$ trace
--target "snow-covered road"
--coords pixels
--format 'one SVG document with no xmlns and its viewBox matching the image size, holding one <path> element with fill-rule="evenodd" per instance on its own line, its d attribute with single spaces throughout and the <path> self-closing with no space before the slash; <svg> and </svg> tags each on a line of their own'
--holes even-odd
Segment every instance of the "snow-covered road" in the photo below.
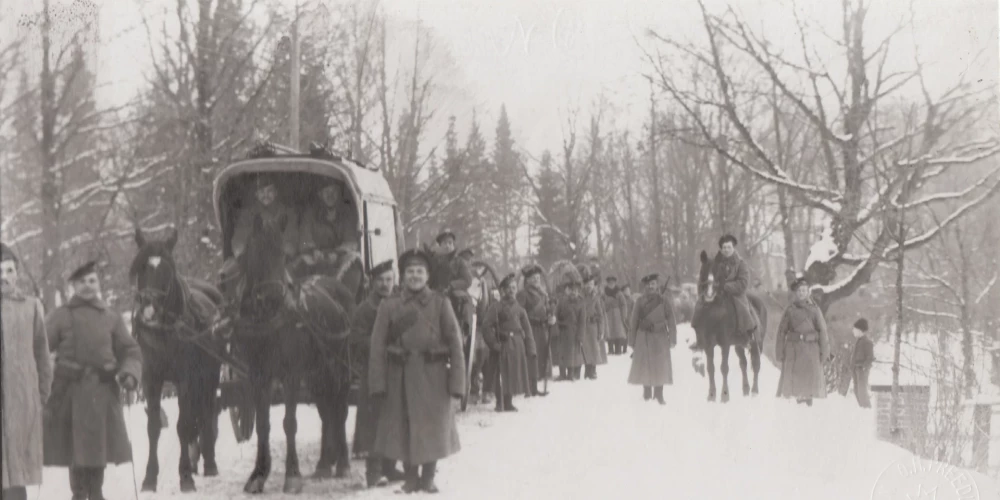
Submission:
<svg viewBox="0 0 1000 500">
<path fill-rule="evenodd" d="M 779 371 L 765 363 L 761 376 L 761 396 L 747 399 L 740 394 L 738 360 L 731 354 L 733 399 L 728 404 L 706 403 L 707 381 L 691 370 L 691 354 L 685 347 L 673 350 L 675 384 L 666 390 L 667 406 L 642 401 L 640 388 L 626 385 L 629 356 L 612 356 L 608 365 L 599 368 L 599 380 L 553 383 L 549 397 L 515 401 L 520 413 L 498 415 L 489 407 L 479 407 L 458 418 L 463 451 L 439 464 L 439 498 L 476 499 L 546 498 L 601 499 L 621 497 L 667 499 L 869 499 L 881 472 L 909 453 L 874 439 L 874 415 L 838 395 L 818 402 L 811 408 L 773 398 Z M 356 460 L 351 479 L 308 482 L 302 496 L 282 495 L 285 439 L 280 424 L 284 409 L 274 406 L 272 440 L 274 467 L 264 495 L 269 498 L 332 498 L 349 495 L 360 499 L 397 498 L 394 487 L 371 490 L 361 489 L 364 465 Z M 237 445 L 225 414 L 220 421 L 219 458 L 221 477 L 207 479 L 197 476 L 198 492 L 185 498 L 198 499 L 243 498 L 242 486 L 253 464 L 256 441 Z M 173 427 L 161 436 L 159 493 L 140 495 L 150 500 L 180 497 L 176 468 L 178 448 Z M 313 407 L 301 408 L 298 440 L 303 472 L 311 473 L 318 456 L 318 418 Z M 136 456 L 135 479 L 141 483 L 146 461 L 145 414 L 140 406 L 129 408 L 129 428 Z M 106 496 L 113 500 L 135 498 L 131 466 L 109 467 Z M 44 488 L 28 490 L 33 499 L 70 498 L 65 470 L 46 469 Z M 998 499 L 996 483 L 975 475 L 981 499 Z M 681 325 L 679 346 L 685 345 L 693 333 L 688 325 Z M 176 421 L 176 407 L 169 400 L 164 403 L 172 426 Z"/>
</svg>

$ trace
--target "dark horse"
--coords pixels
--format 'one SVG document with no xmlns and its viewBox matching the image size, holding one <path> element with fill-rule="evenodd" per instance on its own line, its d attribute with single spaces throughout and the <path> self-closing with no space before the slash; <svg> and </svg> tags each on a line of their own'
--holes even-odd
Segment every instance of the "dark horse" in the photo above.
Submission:
<svg viewBox="0 0 1000 500">
<path fill-rule="evenodd" d="M 222 351 L 221 346 L 208 332 L 221 304 L 222 296 L 212 285 L 179 275 L 172 253 L 177 240 L 176 230 L 164 241 L 147 241 L 141 229 L 136 228 L 135 240 L 139 250 L 130 267 L 130 275 L 137 287 L 135 306 L 133 313 L 133 331 L 141 348 L 143 359 L 143 388 L 147 404 L 147 429 L 149 441 L 149 453 L 146 472 L 142 487 L 142 491 L 156 491 L 159 468 L 157 450 L 161 427 L 161 397 L 165 380 L 173 382 L 177 390 L 179 414 L 176 427 L 181 446 L 179 469 L 181 490 L 188 493 L 195 490 L 193 476 L 197 468 L 197 453 L 188 450 L 199 449 L 204 458 L 204 476 L 217 476 L 218 470 L 215 460 L 215 444 L 217 429 L 216 393 L 220 378 L 220 362 L 210 353 Z"/>
<path fill-rule="evenodd" d="M 762 346 L 767 324 L 767 312 L 763 300 L 748 291 L 747 296 L 751 305 L 756 312 L 759 322 L 758 329 L 755 335 L 741 334 L 737 333 L 736 316 L 733 303 L 722 294 L 717 294 L 711 273 L 712 261 L 704 250 L 700 255 L 701 264 L 698 287 L 699 298 L 692 322 L 697 334 L 697 348 L 704 348 L 710 385 L 708 399 L 713 402 L 716 397 L 715 368 L 714 359 L 715 346 L 721 346 L 721 368 L 723 385 L 721 399 L 723 403 L 728 402 L 729 398 L 728 376 L 730 347 L 735 347 L 740 363 L 742 374 L 742 387 L 744 396 L 759 393 L 758 376 L 760 370 Z M 747 359 L 745 350 L 748 346 L 750 350 L 753 373 L 753 384 L 751 389 L 747 372 Z"/>
<path fill-rule="evenodd" d="M 299 282 L 292 279 L 285 262 L 281 240 L 287 220 L 284 216 L 274 226 L 264 224 L 259 215 L 255 221 L 244 252 L 237 260 L 242 277 L 237 287 L 238 311 L 233 338 L 238 353 L 247 363 L 256 419 L 258 446 L 255 466 L 243 489 L 248 493 L 261 493 L 271 470 L 269 438 L 270 428 L 271 384 L 276 379 L 281 381 L 285 406 L 284 427 L 287 443 L 284 493 L 300 493 L 303 485 L 297 454 L 295 437 L 297 429 L 296 409 L 303 379 L 314 400 L 322 422 L 321 451 L 314 478 L 331 477 L 334 464 L 337 477 L 347 477 L 350 467 L 346 429 L 351 379 L 348 336 L 357 291 L 363 278 L 363 263 L 356 253 L 342 254 L 332 276 L 312 275 Z"/>
</svg>

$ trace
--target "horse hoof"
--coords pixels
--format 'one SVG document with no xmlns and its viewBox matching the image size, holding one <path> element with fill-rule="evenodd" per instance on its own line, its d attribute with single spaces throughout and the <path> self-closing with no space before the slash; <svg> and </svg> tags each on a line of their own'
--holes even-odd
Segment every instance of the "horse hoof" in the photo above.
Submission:
<svg viewBox="0 0 1000 500">
<path fill-rule="evenodd" d="M 759 392 L 757 388 L 753 388 L 751 392 L 752 396 L 755 397 L 759 394 Z"/>
<path fill-rule="evenodd" d="M 332 467 L 327 466 L 325 467 L 318 466 L 312 477 L 315 480 L 323 480 L 330 479 L 334 478 Z"/>
<path fill-rule="evenodd" d="M 156 481 L 144 481 L 142 485 L 141 492 L 156 492 L 157 488 L 157 484 Z"/>
<path fill-rule="evenodd" d="M 218 465 L 212 464 L 206 462 L 204 465 L 203 475 L 206 477 L 215 477 L 219 475 Z"/>
<path fill-rule="evenodd" d="M 301 477 L 295 476 L 297 477 L 287 477 L 283 488 L 283 492 L 287 494 L 300 494 L 303 489 L 303 481 Z"/>
<path fill-rule="evenodd" d="M 707 400 L 709 402 L 715 402 L 716 398 L 716 395 L 713 393 L 708 395 Z"/>
<path fill-rule="evenodd" d="M 729 400 L 729 394 L 724 392 L 721 397 L 721 402 L 723 403 L 727 403 Z"/>
<path fill-rule="evenodd" d="M 744 388 L 743 391 L 743 396 L 745 396 L 745 397 L 750 395 L 750 391 L 749 388 Z"/>
<path fill-rule="evenodd" d="M 189 478 L 183 478 L 180 482 L 181 493 L 186 493 L 195 492 L 196 488 L 193 479 Z"/>
<path fill-rule="evenodd" d="M 337 465 L 335 477 L 341 479 L 349 477 L 351 470 L 350 465 L 341 466 Z"/>
<path fill-rule="evenodd" d="M 251 477 L 247 482 L 244 488 L 244 492 L 250 494 L 258 494 L 263 493 L 266 479 L 262 477 Z"/>
</svg>

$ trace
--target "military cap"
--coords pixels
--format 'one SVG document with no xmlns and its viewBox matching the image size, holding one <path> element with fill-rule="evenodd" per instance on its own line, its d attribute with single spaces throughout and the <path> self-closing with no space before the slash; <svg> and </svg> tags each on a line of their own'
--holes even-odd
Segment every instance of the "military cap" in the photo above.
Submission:
<svg viewBox="0 0 1000 500">
<path fill-rule="evenodd" d="M 82 265 L 75 270 L 69 277 L 69 281 L 73 282 L 78 281 L 89 275 L 97 272 L 97 261 L 92 260 Z"/>
<path fill-rule="evenodd" d="M 393 259 L 390 259 L 380 263 L 372 268 L 369 273 L 372 278 L 376 278 L 388 272 L 392 271 L 393 267 Z"/>
<path fill-rule="evenodd" d="M 6 261 L 11 260 L 15 262 L 15 264 L 19 263 L 19 260 L 17 256 L 10 247 L 3 243 L 0 243 L 0 261 Z"/>
<path fill-rule="evenodd" d="M 537 274 L 543 274 L 544 272 L 540 266 L 536 264 L 532 264 L 525 267 L 520 271 L 522 275 L 526 280 Z"/>
<path fill-rule="evenodd" d="M 413 248 L 400 255 L 398 265 L 400 273 L 404 273 L 406 268 L 416 265 L 422 265 L 430 272 L 432 262 L 430 256 L 422 250 L 418 248 Z"/>
<path fill-rule="evenodd" d="M 719 247 L 721 247 L 727 242 L 731 242 L 734 246 L 738 245 L 738 241 L 736 237 L 731 234 L 725 234 L 718 240 Z"/>
<path fill-rule="evenodd" d="M 515 283 L 516 277 L 516 273 L 510 273 L 502 279 L 500 283 L 498 288 L 503 289 L 507 287 L 513 283 Z"/>
<path fill-rule="evenodd" d="M 643 277 L 640 282 L 645 285 L 646 284 L 653 281 L 658 281 L 659 277 L 657 273 L 653 273 Z"/>
<path fill-rule="evenodd" d="M 446 229 L 439 233 L 435 240 L 440 245 L 445 239 L 450 238 L 453 240 L 457 239 L 455 234 L 451 231 Z"/>
<path fill-rule="evenodd" d="M 608 283 L 612 283 L 613 282 L 617 283 L 617 278 L 614 276 L 609 276 L 604 280 Z"/>
<path fill-rule="evenodd" d="M 801 286 L 805 286 L 809 285 L 808 281 L 806 278 L 802 277 L 797 279 L 791 284 L 791 285 L 790 289 L 793 291 L 797 291 Z"/>
<path fill-rule="evenodd" d="M 860 318 L 855 322 L 853 326 L 859 330 L 866 333 L 869 329 L 869 324 L 866 318 Z"/>
</svg>

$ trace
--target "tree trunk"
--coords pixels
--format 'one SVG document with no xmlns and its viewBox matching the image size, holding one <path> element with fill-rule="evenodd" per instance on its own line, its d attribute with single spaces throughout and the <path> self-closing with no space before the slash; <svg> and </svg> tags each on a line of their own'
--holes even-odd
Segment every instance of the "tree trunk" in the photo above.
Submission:
<svg viewBox="0 0 1000 500">
<path fill-rule="evenodd" d="M 43 298 L 46 308 L 50 310 L 55 306 L 55 297 L 61 281 L 58 277 L 61 258 L 60 246 L 62 241 L 59 220 L 61 211 L 58 181 L 55 169 L 56 161 L 54 150 L 57 104 L 55 100 L 55 75 L 52 70 L 50 61 L 51 49 L 51 26 L 49 0 L 45 0 L 43 7 L 43 17 L 41 38 L 42 50 L 42 68 L 40 77 L 41 137 L 39 148 L 42 172 L 40 191 L 40 200 L 42 207 L 42 238 L 44 250 L 41 270 Z"/>
<path fill-rule="evenodd" d="M 649 158 L 652 177 L 651 196 L 653 216 L 653 235 L 656 252 L 656 264 L 663 265 L 665 252 L 663 236 L 663 208 L 661 194 L 660 169 L 657 160 L 658 149 L 657 138 L 657 121 L 655 99 L 651 92 L 650 101 L 649 150 Z"/>
<path fill-rule="evenodd" d="M 905 315 L 904 302 L 904 279 L 905 251 L 900 251 L 897 256 L 896 291 L 897 322 L 894 341 L 893 354 L 891 399 L 890 410 L 890 431 L 894 433 L 898 430 L 900 405 L 899 396 L 900 355 L 904 326 Z M 901 245 L 905 242 L 906 232 L 905 209 L 901 208 L 898 211 L 898 240 Z"/>
</svg>

